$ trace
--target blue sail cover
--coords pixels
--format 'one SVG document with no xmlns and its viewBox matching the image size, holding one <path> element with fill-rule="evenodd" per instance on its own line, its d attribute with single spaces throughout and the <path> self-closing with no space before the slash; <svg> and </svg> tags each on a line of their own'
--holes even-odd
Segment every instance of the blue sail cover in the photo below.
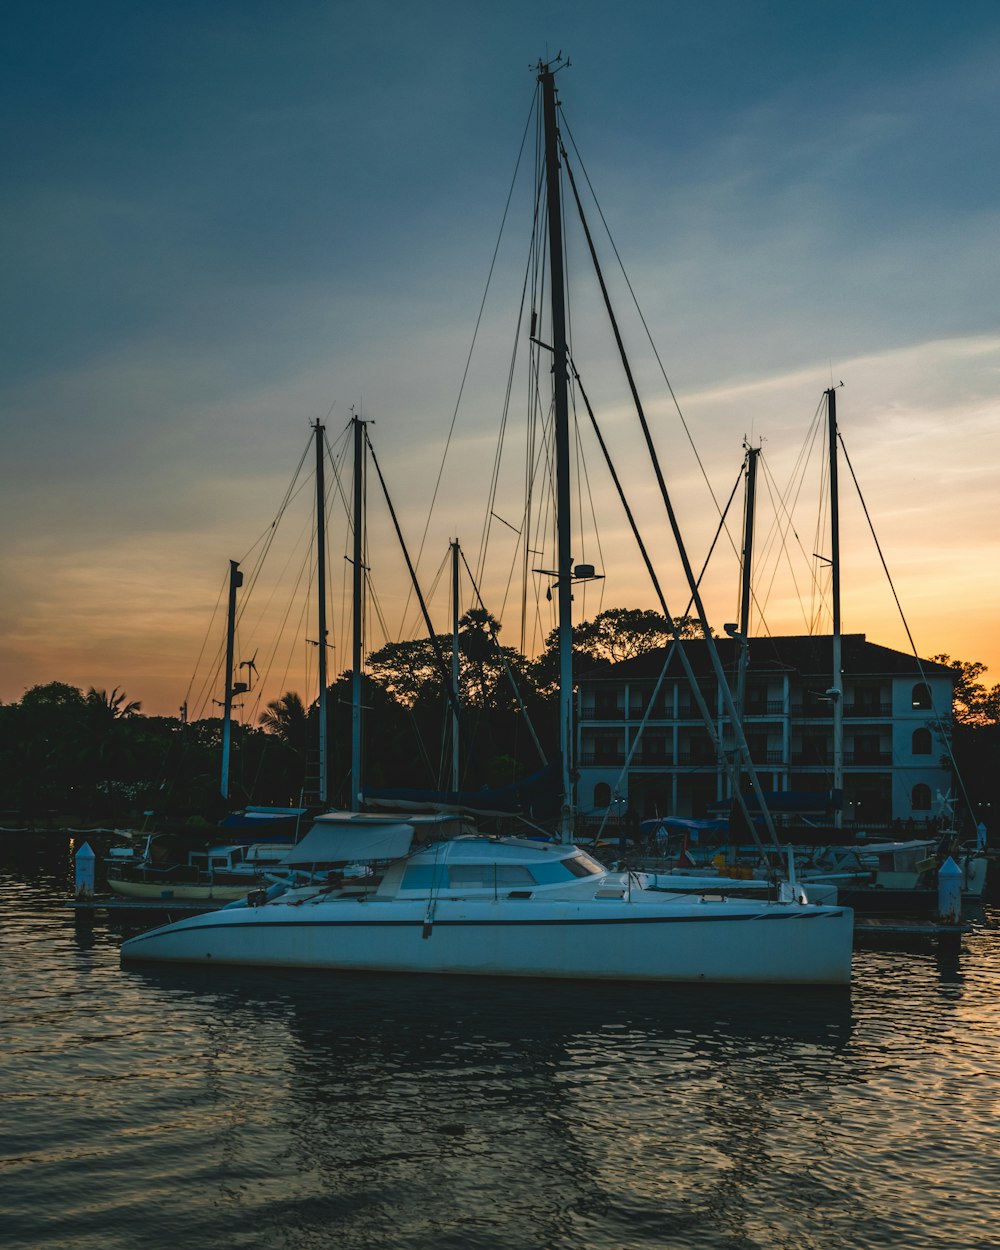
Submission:
<svg viewBox="0 0 1000 1250">
<path fill-rule="evenodd" d="M 704 819 L 665 817 L 642 820 L 640 824 L 640 833 L 643 838 L 660 837 L 676 834 L 688 837 L 692 844 L 696 845 L 704 838 L 711 839 L 728 834 L 729 822 L 725 819 Z"/>
<path fill-rule="evenodd" d="M 486 787 L 473 791 L 440 791 L 407 787 L 366 789 L 362 796 L 366 805 L 390 809 L 463 812 L 483 816 L 500 816 L 521 815 L 540 822 L 558 816 L 561 804 L 559 765 L 550 764 L 538 772 L 518 781 L 502 787 Z"/>
</svg>

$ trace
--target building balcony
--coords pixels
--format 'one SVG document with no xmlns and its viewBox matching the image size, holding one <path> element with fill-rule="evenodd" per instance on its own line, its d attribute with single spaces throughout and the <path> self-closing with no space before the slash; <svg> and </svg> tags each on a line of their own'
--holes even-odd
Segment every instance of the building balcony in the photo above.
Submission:
<svg viewBox="0 0 1000 1250">
<path fill-rule="evenodd" d="M 763 700 L 748 702 L 745 707 L 745 715 L 754 717 L 767 716 L 780 716 L 784 714 L 785 706 L 781 699 L 775 700 Z"/>
<path fill-rule="evenodd" d="M 715 754 L 711 751 L 693 751 L 681 749 L 678 753 L 678 764 L 683 766 L 704 765 L 716 765 L 716 760 Z"/>
<path fill-rule="evenodd" d="M 596 752 L 592 750 L 581 750 L 579 761 L 582 766 L 621 766 L 625 760 L 624 751 L 620 750 L 616 752 Z"/>
<path fill-rule="evenodd" d="M 832 703 L 791 705 L 791 717 L 796 720 L 831 720 L 833 715 L 833 708 Z"/>
<path fill-rule="evenodd" d="M 631 762 L 633 765 L 647 767 L 673 767 L 673 754 L 662 751 L 647 752 L 640 748 L 633 754 Z"/>
<path fill-rule="evenodd" d="M 844 751 L 844 765 L 858 766 L 891 765 L 893 757 L 891 751 L 873 750 L 863 750 L 859 751 Z"/>
<path fill-rule="evenodd" d="M 620 707 L 608 708 L 600 708 L 583 706 L 579 713 L 581 720 L 621 721 L 624 717 L 624 709 Z"/>
<path fill-rule="evenodd" d="M 844 711 L 845 717 L 858 717 L 881 718 L 891 717 L 892 711 L 892 705 L 888 701 L 878 703 L 853 703 L 845 704 Z"/>
</svg>

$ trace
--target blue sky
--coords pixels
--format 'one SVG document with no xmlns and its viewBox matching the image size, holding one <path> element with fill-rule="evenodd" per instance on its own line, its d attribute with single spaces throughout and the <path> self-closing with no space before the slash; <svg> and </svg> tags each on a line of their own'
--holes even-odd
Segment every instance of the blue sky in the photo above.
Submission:
<svg viewBox="0 0 1000 1250">
<path fill-rule="evenodd" d="M 270 518 L 313 419 L 333 410 L 331 431 L 357 406 L 377 422 L 372 433 L 411 535 L 421 530 L 533 89 L 532 63 L 561 49 L 573 63 L 559 78 L 564 109 L 717 493 L 725 496 L 738 467 L 743 434 L 763 437 L 778 466 L 794 455 L 824 386 L 842 378 L 841 423 L 921 648 L 999 664 L 995 522 L 1000 351 L 998 300 L 1000 10 L 990 3 L 536 3 L 132 3 L 11 5 L 8 9 L 0 81 L 4 126 L 0 408 L 5 452 L 0 463 L 0 699 L 14 699 L 37 681 L 125 687 L 150 710 L 173 710 L 181 698 L 226 561 L 241 556 Z M 483 389 L 462 413 L 430 547 L 460 530 L 477 534 L 497 411 Z M 709 498 L 668 404 L 648 398 L 696 554 L 715 528 Z M 845 570 L 845 626 L 893 646 L 906 643 L 861 557 Z M 623 560 L 605 589 L 604 605 L 651 600 Z M 799 629 L 795 607 L 774 595 L 772 632 Z M 717 614 L 731 619 L 730 573 L 719 573 Z M 595 383 L 613 428 L 625 400 Z M 488 326 L 507 333 L 499 307 Z"/>
</svg>

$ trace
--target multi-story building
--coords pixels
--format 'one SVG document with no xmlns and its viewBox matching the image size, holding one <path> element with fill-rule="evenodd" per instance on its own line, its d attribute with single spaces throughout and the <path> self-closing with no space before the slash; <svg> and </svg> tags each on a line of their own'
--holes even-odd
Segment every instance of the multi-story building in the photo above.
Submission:
<svg viewBox="0 0 1000 1250">
<path fill-rule="evenodd" d="M 613 815 L 703 817 L 710 805 L 731 797 L 725 768 L 718 759 L 678 655 L 668 646 L 585 676 L 578 681 L 577 804 L 581 815 L 602 816 L 611 806 Z M 862 634 L 842 636 L 844 777 L 843 804 L 845 824 L 881 826 L 896 820 L 922 825 L 933 817 L 937 796 L 948 793 L 953 781 L 948 749 L 955 671 L 870 642 Z M 829 793 L 833 790 L 834 715 L 831 636 L 755 637 L 749 643 L 743 723 L 751 756 L 763 791 Z M 734 736 L 703 639 L 683 644 L 719 737 L 731 748 Z M 736 686 L 737 647 L 731 637 L 715 640 L 731 690 Z"/>
</svg>

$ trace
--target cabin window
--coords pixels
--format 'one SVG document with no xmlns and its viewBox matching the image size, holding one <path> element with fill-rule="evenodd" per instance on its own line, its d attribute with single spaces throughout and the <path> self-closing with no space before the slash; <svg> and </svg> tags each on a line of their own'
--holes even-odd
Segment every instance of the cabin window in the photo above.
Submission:
<svg viewBox="0 0 1000 1250">
<path fill-rule="evenodd" d="M 602 874 L 604 870 L 598 862 L 584 854 L 580 854 L 561 861 L 574 876 L 583 877 Z"/>
<path fill-rule="evenodd" d="M 594 808 L 606 808 L 610 805 L 612 794 L 610 785 L 605 782 L 600 782 L 594 785 L 593 804 Z"/>
<path fill-rule="evenodd" d="M 437 889 L 442 887 L 447 880 L 443 867 L 439 864 L 411 864 L 405 869 L 400 888 L 404 889 Z"/>
<path fill-rule="evenodd" d="M 449 866 L 448 879 L 450 888 L 481 888 L 531 886 L 536 884 L 535 878 L 528 868 L 521 865 L 495 864 L 455 864 Z"/>
<path fill-rule="evenodd" d="M 926 755 L 931 753 L 932 749 L 932 740 L 930 731 L 924 727 L 913 731 L 911 750 L 913 755 Z"/>
<path fill-rule="evenodd" d="M 914 811 L 929 811 L 931 806 L 931 793 L 930 788 L 926 784 L 920 783 L 913 787 L 911 795 L 911 806 Z"/>
<path fill-rule="evenodd" d="M 914 685 L 912 692 L 912 697 L 911 702 L 913 710 L 928 710 L 932 707 L 929 688 L 925 683 L 921 682 Z"/>
</svg>

